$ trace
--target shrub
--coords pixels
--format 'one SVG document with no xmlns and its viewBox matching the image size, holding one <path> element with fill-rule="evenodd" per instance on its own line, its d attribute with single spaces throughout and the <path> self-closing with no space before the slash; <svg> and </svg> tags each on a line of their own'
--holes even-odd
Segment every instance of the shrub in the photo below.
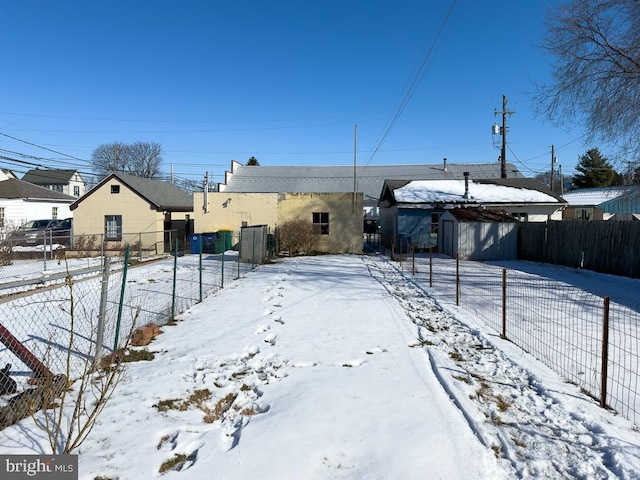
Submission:
<svg viewBox="0 0 640 480">
<path fill-rule="evenodd" d="M 318 233 L 313 224 L 309 221 L 300 219 L 285 222 L 278 227 L 278 237 L 280 252 L 286 252 L 290 255 L 310 253 L 312 251 L 318 237 Z"/>
</svg>

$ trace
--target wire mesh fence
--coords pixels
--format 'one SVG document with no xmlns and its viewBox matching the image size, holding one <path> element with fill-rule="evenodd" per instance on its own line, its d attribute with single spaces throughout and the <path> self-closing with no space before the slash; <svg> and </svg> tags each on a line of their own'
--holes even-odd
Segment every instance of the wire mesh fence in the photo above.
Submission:
<svg viewBox="0 0 640 480">
<path fill-rule="evenodd" d="M 601 406 L 611 408 L 635 423 L 640 422 L 640 394 L 638 389 L 640 380 L 640 301 L 618 295 L 605 296 L 597 295 L 568 283 L 539 275 L 479 262 L 462 261 L 439 255 L 427 254 L 405 259 L 400 268 L 423 288 L 432 293 L 443 303 L 450 302 L 470 312 L 501 335 L 533 355 L 562 376 L 565 381 L 578 385 L 582 391 L 599 401 Z"/>
<path fill-rule="evenodd" d="M 177 248 L 169 254 L 140 258 L 128 248 L 123 256 L 112 250 L 109 255 L 89 256 L 82 258 L 62 256 L 57 260 L 37 258 L 15 259 L 0 267 L 3 274 L 0 283 L 0 369 L 0 396 L 0 426 L 7 426 L 6 418 L 17 419 L 8 412 L 17 396 L 36 388 L 43 379 L 61 377 L 71 380 L 81 377 L 98 364 L 98 360 L 127 345 L 135 328 L 152 323 L 161 326 L 166 325 L 187 309 L 236 279 L 241 278 L 254 265 L 240 262 L 237 252 L 229 251 L 218 254 L 193 253 Z"/>
</svg>

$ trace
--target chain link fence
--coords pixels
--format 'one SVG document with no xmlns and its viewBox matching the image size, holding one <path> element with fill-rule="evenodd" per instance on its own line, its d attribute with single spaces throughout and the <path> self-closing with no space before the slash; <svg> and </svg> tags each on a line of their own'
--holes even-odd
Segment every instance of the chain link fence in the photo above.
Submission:
<svg viewBox="0 0 640 480">
<path fill-rule="evenodd" d="M 193 254 L 176 241 L 169 254 L 143 255 L 131 244 L 123 250 L 96 245 L 97 249 L 86 249 L 84 256 L 73 252 L 55 255 L 44 249 L 3 263 L 0 284 L 0 368 L 5 367 L 0 373 L 0 427 L 20 420 L 11 414 L 12 400 L 22 393 L 37 387 L 39 380 L 63 377 L 73 381 L 92 369 L 101 358 L 127 345 L 134 328 L 153 323 L 159 326 L 166 325 L 190 307 L 242 276 L 255 265 L 241 261 L 236 251 L 226 251 L 218 254 L 200 253 Z"/>
</svg>

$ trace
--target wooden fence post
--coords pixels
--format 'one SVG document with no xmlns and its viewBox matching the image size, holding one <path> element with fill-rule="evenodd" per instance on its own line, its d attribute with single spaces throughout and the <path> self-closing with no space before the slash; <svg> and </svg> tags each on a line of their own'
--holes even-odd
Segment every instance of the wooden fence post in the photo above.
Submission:
<svg viewBox="0 0 640 480">
<path fill-rule="evenodd" d="M 429 286 L 432 287 L 433 273 L 433 247 L 429 247 L 429 257 L 430 261 L 429 266 Z"/>
<path fill-rule="evenodd" d="M 507 305 L 507 290 L 506 286 L 507 276 L 507 270 L 503 268 L 502 273 L 502 329 L 501 338 L 505 339 L 507 338 L 506 333 L 506 329 L 507 325 L 506 321 Z"/>
<path fill-rule="evenodd" d="M 608 354 L 609 332 L 609 320 L 610 296 L 605 296 L 603 303 L 603 319 L 602 342 L 601 375 L 600 407 L 606 408 L 608 368 Z"/>
<path fill-rule="evenodd" d="M 459 253 L 457 253 L 456 256 L 456 306 L 459 306 L 460 290 L 460 285 L 459 264 Z"/>
</svg>

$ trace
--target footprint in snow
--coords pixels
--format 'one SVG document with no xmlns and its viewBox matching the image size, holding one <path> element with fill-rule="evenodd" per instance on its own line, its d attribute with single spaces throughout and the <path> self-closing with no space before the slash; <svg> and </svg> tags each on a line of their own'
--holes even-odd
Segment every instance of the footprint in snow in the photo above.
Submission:
<svg viewBox="0 0 640 480">
<path fill-rule="evenodd" d="M 257 330 L 256 328 L 255 334 L 261 334 L 267 331 L 271 328 L 269 325 L 263 325 L 265 324 L 258 326 Z"/>
<path fill-rule="evenodd" d="M 363 364 L 367 362 L 365 360 L 358 359 L 354 360 L 353 360 L 345 362 L 341 365 L 344 367 L 359 367 L 363 365 Z"/>
<path fill-rule="evenodd" d="M 278 323 L 283 324 L 285 323 L 280 316 L 275 316 L 271 318 L 273 319 L 273 321 Z"/>
<path fill-rule="evenodd" d="M 273 346 L 274 344 L 275 346 L 275 341 L 277 337 L 277 335 L 275 334 L 269 334 L 271 335 L 267 335 L 263 340 L 264 342 L 269 344 Z"/>
<path fill-rule="evenodd" d="M 387 352 L 387 349 L 385 348 L 376 348 L 372 349 L 369 349 L 364 352 L 368 355 L 371 355 L 379 353 L 383 353 Z"/>
</svg>

